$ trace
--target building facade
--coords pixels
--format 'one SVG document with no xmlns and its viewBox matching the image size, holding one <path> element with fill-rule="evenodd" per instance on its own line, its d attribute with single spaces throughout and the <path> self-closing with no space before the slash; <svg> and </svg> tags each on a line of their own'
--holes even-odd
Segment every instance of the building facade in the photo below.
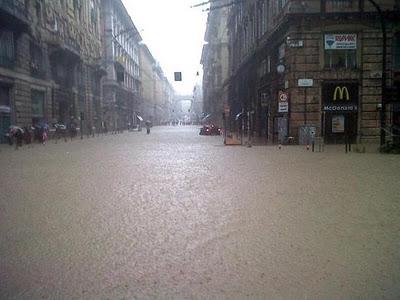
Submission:
<svg viewBox="0 0 400 300">
<path fill-rule="evenodd" d="M 86 131 L 90 131 L 102 120 L 101 104 L 102 100 L 101 81 L 105 73 L 101 59 L 102 55 L 100 21 L 100 4 L 98 0 L 63 1 L 23 0 L 5 0 L 0 2 L 0 124 L 1 138 L 11 124 L 21 126 L 30 126 L 40 122 L 50 123 L 61 122 L 66 124 L 72 120 L 82 119 L 81 127 Z"/>
<path fill-rule="evenodd" d="M 227 110 L 227 92 L 224 85 L 229 73 L 228 67 L 229 65 L 228 33 L 227 28 L 228 15 L 229 9 L 227 5 L 230 1 L 218 1 L 210 4 L 211 11 L 208 16 L 205 37 L 206 44 L 203 47 L 201 62 L 203 66 L 203 108 L 204 116 L 208 118 L 207 122 L 211 122 L 222 127 L 222 116 L 224 109 Z"/>
<path fill-rule="evenodd" d="M 125 129 L 137 125 L 140 106 L 141 75 L 139 45 L 142 40 L 140 34 L 129 15 L 121 0 L 102 0 L 102 23 L 104 35 L 103 39 L 103 43 L 107 73 L 107 77 L 104 81 L 104 111 L 106 123 L 111 130 Z"/>
<path fill-rule="evenodd" d="M 249 125 L 250 133 L 271 142 L 286 142 L 290 136 L 300 143 L 309 143 L 312 135 L 323 136 L 326 142 L 341 143 L 347 139 L 353 142 L 379 142 L 381 132 L 386 132 L 386 139 L 391 136 L 392 129 L 400 125 L 397 87 L 399 78 L 399 9 L 395 1 L 376 1 L 382 10 L 386 28 L 386 38 L 387 50 L 385 72 L 382 72 L 383 50 L 383 37 L 379 15 L 376 9 L 369 1 L 349 0 L 344 1 L 326 0 L 305 1 L 289 0 L 251 0 L 229 5 L 228 29 L 229 47 L 229 78 L 226 82 L 231 123 L 235 124 L 238 114 L 244 112 L 245 123 Z M 386 75 L 385 94 L 382 101 L 382 75 Z M 382 123 L 386 127 L 381 129 Z"/>
<path fill-rule="evenodd" d="M 140 50 L 140 54 L 142 66 L 142 78 L 141 76 L 142 86 L 141 96 L 142 100 L 141 107 L 141 112 L 144 118 L 151 121 L 153 125 L 160 125 L 170 123 L 171 118 L 174 95 L 175 93 L 173 87 L 164 74 L 160 66 L 156 61 L 146 45 L 142 44 Z"/>
</svg>

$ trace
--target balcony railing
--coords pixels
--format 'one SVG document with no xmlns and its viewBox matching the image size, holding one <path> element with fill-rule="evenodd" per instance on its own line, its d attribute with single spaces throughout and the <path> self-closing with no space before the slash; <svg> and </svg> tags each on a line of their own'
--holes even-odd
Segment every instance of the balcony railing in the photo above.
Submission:
<svg viewBox="0 0 400 300">
<path fill-rule="evenodd" d="M 28 13 L 25 7 L 24 3 L 21 2 L 17 0 L 0 0 L 0 11 L 4 12 L 23 22 L 24 24 L 28 24 L 29 20 Z"/>
</svg>

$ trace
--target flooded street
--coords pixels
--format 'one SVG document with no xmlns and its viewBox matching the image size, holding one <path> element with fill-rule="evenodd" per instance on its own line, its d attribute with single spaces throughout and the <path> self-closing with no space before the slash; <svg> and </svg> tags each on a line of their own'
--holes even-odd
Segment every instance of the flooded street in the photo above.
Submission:
<svg viewBox="0 0 400 300">
<path fill-rule="evenodd" d="M 398 156 L 373 154 L 346 154 L 334 147 L 327 147 L 325 153 L 312 153 L 299 146 L 285 147 L 281 150 L 272 146 L 243 147 L 222 145 L 222 137 L 198 136 L 198 127 L 155 127 L 148 136 L 143 132 L 130 132 L 68 142 L 15 150 L 1 147 L 0 157 L 0 299 L 363 299 L 394 299 L 400 297 L 400 160 Z"/>
</svg>

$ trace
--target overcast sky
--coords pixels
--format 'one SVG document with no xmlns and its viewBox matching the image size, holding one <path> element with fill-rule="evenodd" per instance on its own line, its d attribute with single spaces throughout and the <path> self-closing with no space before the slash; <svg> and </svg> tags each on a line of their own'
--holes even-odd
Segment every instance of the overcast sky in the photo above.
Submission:
<svg viewBox="0 0 400 300">
<path fill-rule="evenodd" d="M 191 94 L 195 83 L 201 80 L 202 71 L 200 63 L 202 47 L 204 42 L 204 36 L 207 17 L 207 13 L 201 11 L 206 7 L 194 8 L 190 8 L 191 5 L 203 2 L 202 0 L 122 0 L 136 27 L 140 31 L 144 42 L 150 50 L 153 56 L 160 64 L 165 74 L 174 87 L 175 91 L 179 94 Z M 183 82 L 175 82 L 173 74 L 177 71 L 182 72 Z M 196 76 L 196 71 L 200 71 L 200 76 Z"/>
</svg>

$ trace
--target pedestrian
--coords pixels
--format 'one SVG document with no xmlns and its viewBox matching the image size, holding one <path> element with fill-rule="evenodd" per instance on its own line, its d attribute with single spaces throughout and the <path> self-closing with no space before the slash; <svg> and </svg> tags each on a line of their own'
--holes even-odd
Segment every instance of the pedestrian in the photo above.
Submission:
<svg viewBox="0 0 400 300">
<path fill-rule="evenodd" d="M 23 136 L 24 132 L 22 128 L 18 127 L 16 127 L 13 133 L 14 139 L 15 137 L 15 149 L 18 150 L 18 147 L 22 147 Z"/>
<path fill-rule="evenodd" d="M 48 133 L 46 128 L 42 128 L 42 144 L 45 145 L 48 140 Z"/>
<path fill-rule="evenodd" d="M 145 123 L 146 127 L 146 130 L 147 134 L 150 134 L 151 121 L 147 120 Z"/>
<path fill-rule="evenodd" d="M 32 135 L 29 129 L 29 126 L 26 126 L 23 128 L 24 132 L 23 138 L 25 142 L 25 144 L 30 145 L 32 142 Z"/>
</svg>

